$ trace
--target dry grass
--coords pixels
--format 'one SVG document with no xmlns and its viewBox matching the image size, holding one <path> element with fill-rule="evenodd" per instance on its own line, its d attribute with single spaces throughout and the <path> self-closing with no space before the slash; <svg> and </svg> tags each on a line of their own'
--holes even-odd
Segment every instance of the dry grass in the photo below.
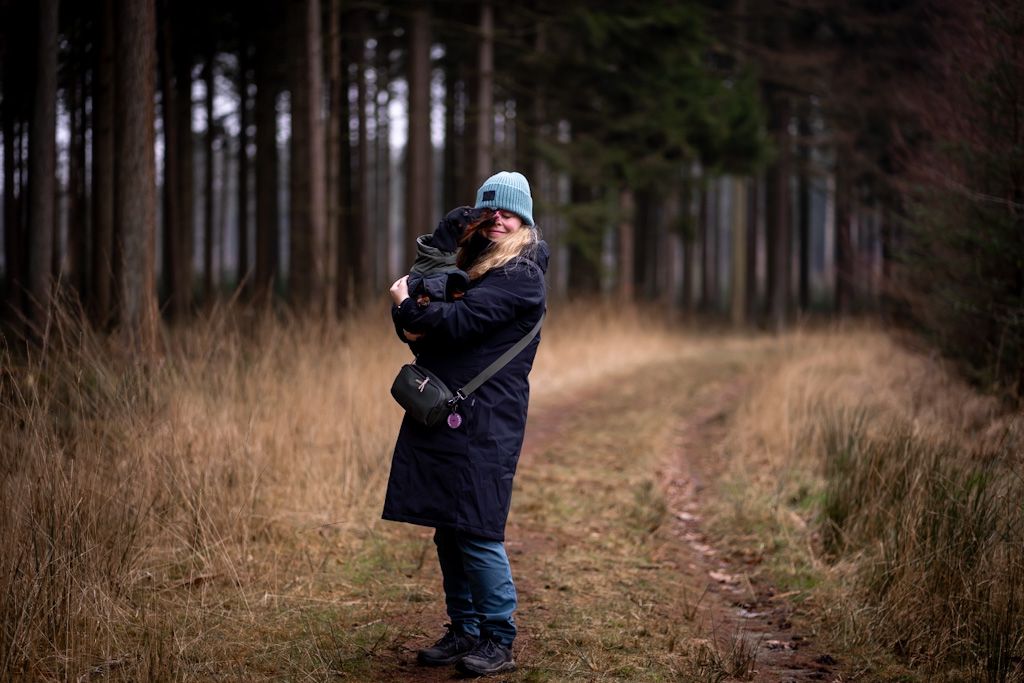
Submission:
<svg viewBox="0 0 1024 683">
<path fill-rule="evenodd" d="M 269 659 L 273 653 L 253 651 L 253 639 L 263 628 L 260 609 L 304 587 L 312 597 L 314 576 L 330 562 L 343 562 L 376 543 L 379 509 L 401 412 L 387 393 L 395 371 L 410 355 L 394 336 L 384 305 L 338 324 L 256 319 L 221 312 L 167 337 L 161 362 L 138 366 L 64 313 L 47 335 L 45 350 L 25 360 L 4 352 L 0 437 L 0 533 L 9 551 L 0 556 L 0 676 L 60 679 L 105 675 L 129 679 L 203 676 L 209 670 L 251 669 L 237 659 L 248 654 Z M 553 311 L 534 373 L 535 397 L 564 393 L 600 372 L 615 372 L 670 352 L 678 337 L 653 319 L 634 312 L 616 319 L 610 308 L 587 304 L 571 312 Z M 294 658 L 317 662 L 316 654 L 305 650 Z"/>
<path fill-rule="evenodd" d="M 46 352 L 24 359 L 4 352 L 0 409 L 0 530 L 8 551 L 0 555 L 0 678 L 58 679 L 373 678 L 394 666 L 409 639 L 428 639 L 440 610 L 429 533 L 378 521 L 400 410 L 388 396 L 390 380 L 409 352 L 395 339 L 384 305 L 336 325 L 220 314 L 168 334 L 161 362 L 140 366 L 66 318 L 48 334 Z M 526 679 L 687 677 L 705 680 L 747 676 L 754 657 L 742 638 L 700 644 L 699 585 L 679 587 L 673 543 L 659 537 L 665 506 L 653 479 L 669 427 L 730 375 L 767 367 L 740 409 L 721 455 L 729 465 L 717 520 L 738 543 L 766 543 L 777 575 L 802 588 L 848 652 L 860 647 L 878 672 L 877 645 L 900 652 L 903 663 L 932 672 L 952 663 L 950 675 L 1012 679 L 1021 657 L 1019 571 L 1021 420 L 957 383 L 934 361 L 904 351 L 880 333 L 862 330 L 792 335 L 781 339 L 685 336 L 661 323 L 659 316 L 578 303 L 570 311 L 553 308 L 532 378 L 534 411 L 587 393 L 580 388 L 599 386 L 616 401 L 579 407 L 579 420 L 522 477 L 512 513 L 523 532 L 554 545 L 549 555 L 513 558 L 553 591 L 523 605 L 538 643 L 527 657 Z"/>
<path fill-rule="evenodd" d="M 718 530 L 747 547 L 760 544 L 771 558 L 774 578 L 790 589 L 806 589 L 809 611 L 827 621 L 837 648 L 860 652 L 871 675 L 895 675 L 908 670 L 925 672 L 930 680 L 1021 680 L 1024 676 L 1024 510 L 1019 503 L 1024 495 L 1024 418 L 956 381 L 938 361 L 905 350 L 879 331 L 837 330 L 831 333 L 794 334 L 784 339 L 784 360 L 767 370 L 739 412 L 722 452 L 730 457 L 717 516 Z"/>
<path fill-rule="evenodd" d="M 555 308 L 542 333 L 543 339 L 531 377 L 531 392 L 534 397 L 544 399 L 566 393 L 593 380 L 596 375 L 613 374 L 640 365 L 661 362 L 687 354 L 697 354 L 703 346 L 696 338 L 682 336 L 677 329 L 673 330 L 658 310 L 642 311 L 604 303 L 584 301 L 573 303 L 571 310 L 561 311 Z"/>
<path fill-rule="evenodd" d="M 757 672 L 756 665 L 757 652 L 760 645 L 760 640 L 742 632 L 738 631 L 724 636 L 713 632 L 711 638 L 697 639 L 690 643 L 692 663 L 688 672 L 694 681 L 712 683 L 720 683 L 726 680 L 737 680 L 742 681 L 753 680 Z"/>
</svg>

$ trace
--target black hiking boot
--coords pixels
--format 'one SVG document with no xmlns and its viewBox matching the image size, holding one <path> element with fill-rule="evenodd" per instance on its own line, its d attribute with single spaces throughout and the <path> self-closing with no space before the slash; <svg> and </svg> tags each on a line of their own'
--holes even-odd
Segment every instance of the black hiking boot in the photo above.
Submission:
<svg viewBox="0 0 1024 683">
<path fill-rule="evenodd" d="M 476 676 L 495 674 L 510 671 L 516 667 L 512 655 L 511 648 L 500 644 L 489 638 L 485 637 L 479 640 L 470 652 L 457 661 L 456 668 L 462 673 Z"/>
<path fill-rule="evenodd" d="M 417 660 L 421 665 L 430 666 L 441 666 L 453 663 L 472 650 L 478 641 L 476 637 L 465 633 L 460 629 L 451 625 L 447 625 L 448 630 L 445 635 L 436 642 L 432 647 L 424 649 L 418 651 Z"/>
</svg>

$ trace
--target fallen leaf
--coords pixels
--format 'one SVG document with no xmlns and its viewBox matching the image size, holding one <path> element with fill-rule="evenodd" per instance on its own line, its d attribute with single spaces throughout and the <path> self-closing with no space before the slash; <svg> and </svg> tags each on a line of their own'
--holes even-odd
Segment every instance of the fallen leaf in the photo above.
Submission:
<svg viewBox="0 0 1024 683">
<path fill-rule="evenodd" d="M 710 578 L 721 583 L 735 583 L 739 580 L 737 578 L 729 574 L 722 572 L 711 570 L 709 573 Z"/>
</svg>

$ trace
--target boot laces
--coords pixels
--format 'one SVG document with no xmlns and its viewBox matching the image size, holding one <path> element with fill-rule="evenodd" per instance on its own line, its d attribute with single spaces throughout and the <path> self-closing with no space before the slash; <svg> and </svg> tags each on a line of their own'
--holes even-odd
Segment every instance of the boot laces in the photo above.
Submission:
<svg viewBox="0 0 1024 683">
<path fill-rule="evenodd" d="M 486 658 L 490 658 L 498 654 L 496 644 L 494 641 L 489 638 L 481 638 L 473 649 L 472 654 Z"/>
</svg>

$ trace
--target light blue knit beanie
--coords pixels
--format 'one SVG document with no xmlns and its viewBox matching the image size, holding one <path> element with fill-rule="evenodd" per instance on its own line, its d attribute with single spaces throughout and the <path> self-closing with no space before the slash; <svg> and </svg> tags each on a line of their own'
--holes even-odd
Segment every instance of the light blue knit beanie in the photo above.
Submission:
<svg viewBox="0 0 1024 683">
<path fill-rule="evenodd" d="M 510 211 L 518 215 L 526 226 L 534 226 L 532 198 L 528 181 L 521 173 L 515 172 L 501 171 L 488 178 L 478 189 L 475 208 L 489 208 Z"/>
</svg>

